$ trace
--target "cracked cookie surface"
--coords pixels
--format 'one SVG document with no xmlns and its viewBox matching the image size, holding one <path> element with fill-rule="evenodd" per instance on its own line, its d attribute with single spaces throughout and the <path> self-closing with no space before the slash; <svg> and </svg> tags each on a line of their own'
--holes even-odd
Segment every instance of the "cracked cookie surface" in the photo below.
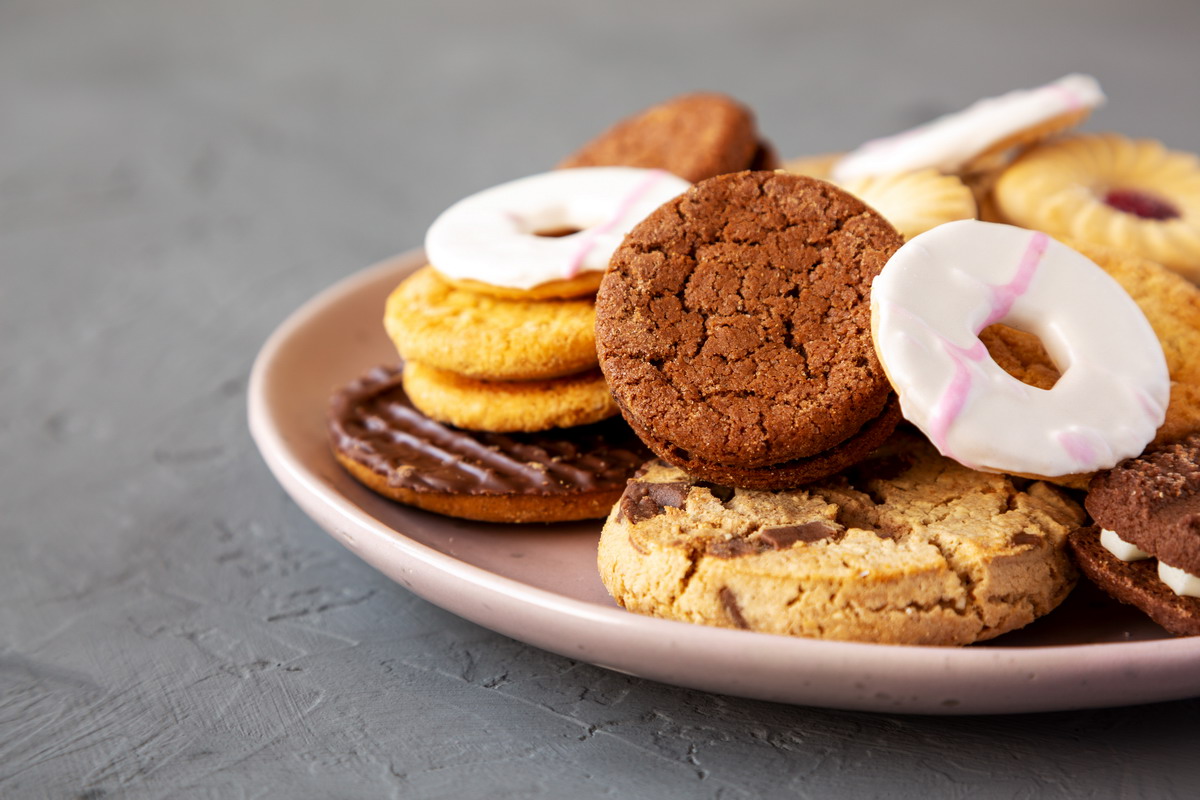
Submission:
<svg viewBox="0 0 1200 800">
<path fill-rule="evenodd" d="M 771 492 L 730 488 L 707 482 L 655 460 L 632 479 L 604 525 L 597 559 L 604 583 L 617 602 L 630 611 L 696 623 L 807 637 L 903 644 L 960 645 L 990 638 L 1025 625 L 1056 607 L 1074 585 L 1075 573 L 1064 548 L 1068 533 L 1084 519 L 1082 509 L 1058 489 L 1041 482 L 1028 483 L 1000 475 L 975 472 L 937 454 L 929 444 L 911 432 L 901 430 L 865 460 L 850 469 L 800 490 Z"/>
<path fill-rule="evenodd" d="M 868 295 L 870 283 L 902 240 L 889 223 L 853 196 L 817 179 L 775 172 L 741 172 L 707 180 L 657 210 L 635 228 L 614 255 L 597 298 L 597 343 L 601 366 L 623 413 L 660 457 L 694 471 L 705 462 L 740 468 L 757 468 L 813 456 L 849 439 L 882 414 L 893 393 L 872 347 Z"/>
</svg>

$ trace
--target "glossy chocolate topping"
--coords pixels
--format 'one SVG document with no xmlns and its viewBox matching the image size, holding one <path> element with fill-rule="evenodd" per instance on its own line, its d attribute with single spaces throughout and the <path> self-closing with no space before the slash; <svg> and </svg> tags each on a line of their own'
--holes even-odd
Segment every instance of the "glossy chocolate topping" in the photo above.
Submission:
<svg viewBox="0 0 1200 800">
<path fill-rule="evenodd" d="M 387 477 L 389 484 L 414 491 L 479 495 L 571 495 L 619 488 L 651 454 L 619 418 L 585 426 L 534 433 L 504 434 L 461 430 L 429 419 L 414 408 L 402 389 L 399 367 L 377 367 L 333 396 L 328 425 L 333 446 L 339 453 Z"/>
</svg>

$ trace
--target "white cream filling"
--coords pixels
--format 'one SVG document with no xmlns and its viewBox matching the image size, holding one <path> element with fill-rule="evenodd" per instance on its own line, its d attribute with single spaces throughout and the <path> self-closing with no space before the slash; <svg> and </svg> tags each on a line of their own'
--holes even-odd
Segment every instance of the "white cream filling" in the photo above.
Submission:
<svg viewBox="0 0 1200 800">
<path fill-rule="evenodd" d="M 1167 565 L 1160 560 L 1158 566 L 1158 573 L 1160 580 L 1166 584 L 1176 595 L 1200 598 L 1200 577 L 1188 573 L 1181 569 Z"/>
<path fill-rule="evenodd" d="M 1117 558 L 1125 562 L 1129 562 L 1151 558 L 1151 554 L 1122 539 L 1113 531 L 1106 529 L 1101 529 L 1100 542 L 1102 546 Z"/>
<path fill-rule="evenodd" d="M 1158 561 L 1158 578 L 1177 595 L 1200 598 L 1200 577 Z M 1151 558 L 1151 554 L 1122 539 L 1113 531 L 1101 528 L 1100 543 L 1110 553 L 1122 561 L 1129 562 Z"/>
</svg>

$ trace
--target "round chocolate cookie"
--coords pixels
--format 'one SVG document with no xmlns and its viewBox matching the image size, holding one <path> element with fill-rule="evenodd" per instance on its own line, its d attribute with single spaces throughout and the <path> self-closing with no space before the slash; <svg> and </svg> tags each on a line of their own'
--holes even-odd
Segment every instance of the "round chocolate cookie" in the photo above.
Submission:
<svg viewBox="0 0 1200 800">
<path fill-rule="evenodd" d="M 631 231 L 613 257 L 597 299 L 597 344 L 601 366 L 623 414 L 661 458 L 704 476 L 706 465 L 755 470 L 811 458 L 868 432 L 874 447 L 891 431 L 879 421 L 893 395 L 871 343 L 869 284 L 903 240 L 887 221 L 856 198 L 823 181 L 781 172 L 744 172 L 711 178 L 661 207 Z"/>
<path fill-rule="evenodd" d="M 1083 520 L 1082 510 L 1061 491 L 1041 482 L 1022 487 L 1007 476 L 975 472 L 937 454 L 924 438 L 906 431 L 848 470 L 797 490 L 768 492 L 721 486 L 655 460 L 638 472 L 611 513 L 600 536 L 598 559 L 602 580 L 616 601 L 631 611 L 689 622 L 799 636 L 884 643 L 944 645 L 972 643 L 1021 627 L 1055 608 L 1072 588 L 1075 574 L 1065 550 L 1066 535 Z"/>
<path fill-rule="evenodd" d="M 559 164 L 560 168 L 604 166 L 626 166 L 663 169 L 689 181 L 695 182 L 717 175 L 749 168 L 758 164 L 772 169 L 777 161 L 769 145 L 758 140 L 753 112 L 730 97 L 715 93 L 693 93 L 672 99 L 619 122 Z"/>
<path fill-rule="evenodd" d="M 451 516 L 494 522 L 551 522 L 605 517 L 620 495 L 628 478 L 650 454 L 620 419 L 570 429 L 530 434 L 501 434 L 464 431 L 430 420 L 414 408 L 402 389 L 400 369 L 379 367 L 342 389 L 332 399 L 329 420 L 330 441 L 335 457 L 357 480 L 378 493 L 412 506 Z"/>
</svg>

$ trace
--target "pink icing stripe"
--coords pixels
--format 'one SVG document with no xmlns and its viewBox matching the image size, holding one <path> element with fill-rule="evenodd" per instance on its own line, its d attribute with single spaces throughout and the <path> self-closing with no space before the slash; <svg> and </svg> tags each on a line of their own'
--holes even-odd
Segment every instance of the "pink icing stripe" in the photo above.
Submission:
<svg viewBox="0 0 1200 800">
<path fill-rule="evenodd" d="M 1069 110 L 1077 110 L 1083 107 L 1084 104 L 1081 97 L 1075 92 L 1063 86 L 1055 84 L 1046 87 L 1061 98 Z"/>
<path fill-rule="evenodd" d="M 1009 283 L 991 287 L 993 295 L 991 312 L 980 330 L 1002 319 L 1007 316 L 1017 298 L 1026 292 L 1032 279 L 1038 268 L 1048 246 L 1049 235 L 1036 231 L 1032 236 L 1018 266 L 1017 273 Z"/>
<path fill-rule="evenodd" d="M 667 173 L 663 170 L 654 170 L 652 174 L 648 176 L 624 198 L 613 216 L 608 220 L 587 230 L 579 248 L 568 265 L 566 277 L 572 278 L 578 275 L 585 259 L 595 245 L 598 238 L 612 229 L 620 220 L 624 218 L 647 191 Z"/>
<path fill-rule="evenodd" d="M 1089 465 L 1095 463 L 1096 454 L 1093 445 L 1085 435 L 1073 432 L 1060 432 L 1057 437 L 1065 452 L 1080 465 Z"/>
<path fill-rule="evenodd" d="M 938 334 L 946 350 L 955 364 L 955 371 L 950 382 L 939 398 L 930 418 L 930 437 L 941 453 L 956 460 L 949 446 L 949 431 L 964 407 L 972 387 L 971 368 L 967 361 L 980 362 L 987 356 L 986 347 L 978 339 L 970 349 L 961 348 Z M 1017 298 L 1026 292 L 1050 242 L 1047 234 L 1035 232 L 1021 258 L 1014 278 L 1006 284 L 990 286 L 992 310 L 976 333 L 1007 316 Z"/>
<path fill-rule="evenodd" d="M 945 349 L 955 364 L 955 371 L 949 384 L 940 397 L 932 413 L 930 424 L 930 438 L 944 456 L 955 458 L 949 446 L 948 437 L 949 429 L 964 407 L 972 385 L 971 371 L 966 359 L 976 362 L 980 361 L 988 355 L 985 345 L 979 340 L 969 349 L 958 346 L 938 334 Z"/>
</svg>

